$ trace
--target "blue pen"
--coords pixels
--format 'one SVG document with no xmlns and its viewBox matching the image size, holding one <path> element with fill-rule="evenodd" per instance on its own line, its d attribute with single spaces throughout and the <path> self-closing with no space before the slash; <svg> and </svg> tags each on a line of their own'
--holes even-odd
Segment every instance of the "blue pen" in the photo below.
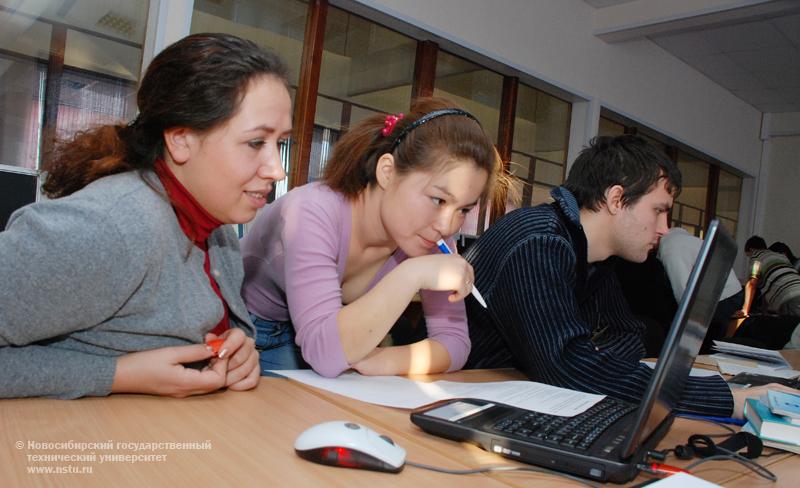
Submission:
<svg viewBox="0 0 800 488">
<path fill-rule="evenodd" d="M 471 288 L 471 293 L 473 296 L 483 308 L 487 308 L 487 305 L 484 299 L 475 286 L 473 285 Z M 441 252 L 445 254 L 454 254 L 449 247 L 443 239 L 439 239 L 436 243 Z"/>
<path fill-rule="evenodd" d="M 680 413 L 676 416 L 680 417 L 697 420 L 704 420 L 734 425 L 741 426 L 745 425 L 746 420 L 727 417 L 709 416 L 684 413 Z"/>
</svg>

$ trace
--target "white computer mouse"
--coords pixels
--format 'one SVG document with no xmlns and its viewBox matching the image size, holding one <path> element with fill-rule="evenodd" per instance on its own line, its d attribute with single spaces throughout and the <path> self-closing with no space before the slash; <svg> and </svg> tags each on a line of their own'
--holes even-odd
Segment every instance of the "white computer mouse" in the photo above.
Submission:
<svg viewBox="0 0 800 488">
<path fill-rule="evenodd" d="M 367 427 L 353 422 L 343 421 L 332 421 L 315 425 L 301 433 L 296 440 L 294 446 L 296 452 L 300 457 L 315 462 L 334 466 L 365 469 L 397 473 L 403 469 L 406 453 L 405 449 L 395 444 L 389 437 L 382 435 Z"/>
</svg>

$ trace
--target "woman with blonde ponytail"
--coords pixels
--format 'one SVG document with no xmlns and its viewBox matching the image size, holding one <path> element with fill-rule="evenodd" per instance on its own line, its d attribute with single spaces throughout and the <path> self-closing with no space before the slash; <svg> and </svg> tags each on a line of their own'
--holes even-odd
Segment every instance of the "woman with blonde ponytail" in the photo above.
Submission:
<svg viewBox="0 0 800 488">
<path fill-rule="evenodd" d="M 283 62 L 250 42 L 225 34 L 194 34 L 166 48 L 150 63 L 137 94 L 139 116 L 129 125 L 103 126 L 80 134 L 59 146 L 42 189 L 53 199 L 23 207 L 13 215 L 0 237 L 0 397 L 49 396 L 64 398 L 131 392 L 182 397 L 220 389 L 243 390 L 255 387 L 260 377 L 252 325 L 240 295 L 243 273 L 237 237 L 229 224 L 248 222 L 264 204 L 273 182 L 284 178 L 277 146 L 291 131 L 291 105 Z"/>
<path fill-rule="evenodd" d="M 460 256 L 439 252 L 436 242 L 444 238 L 454 250 L 451 236 L 460 229 L 466 214 L 490 191 L 499 163 L 491 140 L 474 117 L 443 99 L 427 98 L 416 101 L 408 114 L 376 115 L 356 124 L 341 138 L 325 168 L 324 180 L 294 189 L 264 210 L 242 242 L 245 271 L 243 297 L 257 329 L 256 346 L 260 353 L 262 372 L 311 366 L 318 373 L 331 377 L 351 368 L 365 375 L 386 375 L 451 371 L 461 369 L 470 350 L 464 302 L 472 288 L 473 268 Z M 421 298 L 428 333 L 427 338 L 410 345 L 378 347 L 386 334 L 418 292 Z"/>
</svg>

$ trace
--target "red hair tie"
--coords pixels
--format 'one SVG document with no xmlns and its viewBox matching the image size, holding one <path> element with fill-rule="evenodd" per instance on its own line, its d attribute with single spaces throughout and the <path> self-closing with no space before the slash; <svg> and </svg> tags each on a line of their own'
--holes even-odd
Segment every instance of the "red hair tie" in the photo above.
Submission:
<svg viewBox="0 0 800 488">
<path fill-rule="evenodd" d="M 404 113 L 400 113 L 396 115 L 387 115 L 384 122 L 384 128 L 380 131 L 384 137 L 387 137 L 393 132 L 394 128 L 398 121 L 404 118 Z"/>
</svg>

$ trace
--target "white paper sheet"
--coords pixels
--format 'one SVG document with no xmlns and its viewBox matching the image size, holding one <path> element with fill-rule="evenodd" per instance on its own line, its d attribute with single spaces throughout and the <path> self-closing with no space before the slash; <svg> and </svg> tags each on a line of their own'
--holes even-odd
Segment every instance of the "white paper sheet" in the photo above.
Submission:
<svg viewBox="0 0 800 488">
<path fill-rule="evenodd" d="M 716 371 L 701 368 L 691 368 L 690 376 L 695 377 L 699 377 L 722 376 Z M 643 364 L 654 370 L 656 363 L 657 362 L 648 360 L 649 361 L 641 361 L 642 365 Z"/>
<path fill-rule="evenodd" d="M 720 486 L 687 473 L 683 473 L 679 472 L 648 485 L 648 487 L 667 488 L 709 488 L 720 487 Z"/>
<path fill-rule="evenodd" d="M 783 368 L 790 368 L 790 364 L 786 360 L 778 351 L 759 348 L 733 343 L 715 340 L 713 348 L 721 354 L 713 354 L 712 357 L 717 357 L 722 356 L 726 359 L 732 359 L 749 360 L 757 362 L 762 367 Z"/>
<path fill-rule="evenodd" d="M 336 378 L 325 378 L 310 370 L 277 370 L 271 372 L 321 389 L 366 402 L 392 407 L 413 409 L 444 399 L 467 397 L 502 403 L 543 413 L 565 416 L 573 416 L 583 412 L 604 398 L 604 396 L 575 391 L 529 381 L 515 381 L 472 383 L 445 381 L 423 382 L 395 376 L 363 376 L 356 373 L 345 373 Z"/>
</svg>

